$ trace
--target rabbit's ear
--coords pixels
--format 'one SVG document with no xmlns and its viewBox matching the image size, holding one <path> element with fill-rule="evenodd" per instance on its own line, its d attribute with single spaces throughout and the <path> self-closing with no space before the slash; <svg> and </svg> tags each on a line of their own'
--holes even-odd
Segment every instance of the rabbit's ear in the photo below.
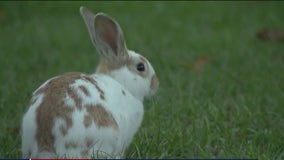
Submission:
<svg viewBox="0 0 284 160">
<path fill-rule="evenodd" d="M 126 44 L 123 35 L 123 33 L 118 23 L 110 17 L 103 13 L 99 13 L 95 15 L 89 11 L 89 10 L 84 7 L 81 7 L 80 10 L 82 16 L 86 24 L 92 41 L 98 52 L 102 55 L 109 59 L 111 59 L 124 58 L 122 59 L 128 58 L 128 54 Z"/>
</svg>

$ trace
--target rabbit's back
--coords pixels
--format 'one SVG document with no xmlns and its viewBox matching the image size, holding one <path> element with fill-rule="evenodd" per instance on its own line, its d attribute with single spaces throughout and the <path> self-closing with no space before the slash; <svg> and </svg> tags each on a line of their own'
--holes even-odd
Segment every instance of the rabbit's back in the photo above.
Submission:
<svg viewBox="0 0 284 160">
<path fill-rule="evenodd" d="M 22 148 L 24 156 L 35 157 L 53 156 L 80 157 L 89 157 L 97 154 L 98 151 L 113 155 L 119 155 L 123 154 L 124 146 L 128 146 L 141 123 L 143 115 L 143 106 L 141 102 L 132 96 L 130 92 L 117 82 L 108 76 L 102 75 L 94 75 L 90 76 L 82 73 L 73 72 L 52 78 L 37 89 L 33 94 L 28 112 L 24 115 L 23 122 L 23 132 L 22 136 L 23 141 Z"/>
</svg>

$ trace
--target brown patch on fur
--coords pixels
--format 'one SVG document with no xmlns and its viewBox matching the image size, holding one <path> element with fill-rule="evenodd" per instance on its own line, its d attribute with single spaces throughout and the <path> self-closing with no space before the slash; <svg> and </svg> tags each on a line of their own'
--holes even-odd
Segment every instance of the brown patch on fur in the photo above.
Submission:
<svg viewBox="0 0 284 160">
<path fill-rule="evenodd" d="M 124 66 L 130 63 L 130 62 L 127 57 L 126 60 L 114 60 L 103 57 L 101 57 L 96 73 L 102 73 L 107 74 L 112 71 L 115 70 L 119 69 Z M 125 55 L 127 55 L 126 52 Z"/>
<path fill-rule="evenodd" d="M 66 88 L 67 90 L 67 94 L 74 100 L 76 108 L 78 108 L 80 111 L 82 108 L 82 100 L 78 97 L 77 93 L 74 92 L 73 89 L 72 89 L 70 87 Z"/>
<path fill-rule="evenodd" d="M 96 80 L 91 77 L 87 76 L 83 76 L 84 79 L 93 84 L 100 94 L 100 98 L 104 100 L 105 99 L 104 94 L 104 93 L 98 85 Z"/>
<path fill-rule="evenodd" d="M 74 100 L 78 108 L 81 108 L 81 101 L 79 98 L 69 86 L 71 84 L 76 80 L 80 78 L 81 73 L 75 72 L 70 72 L 72 73 L 67 73 L 59 77 L 53 79 L 49 81 L 46 85 L 39 89 L 37 91 L 34 95 L 35 96 L 42 94 L 44 95 L 42 102 L 36 111 L 36 119 L 37 125 L 36 138 L 38 143 L 39 151 L 46 150 L 44 151 L 54 152 L 54 141 L 55 139 L 52 133 L 52 129 L 54 125 L 55 118 L 62 118 L 66 123 L 66 127 L 61 126 L 60 129 L 64 136 L 67 134 L 69 128 L 73 125 L 73 122 L 69 115 L 74 111 L 74 108 L 71 108 L 65 104 L 64 99 L 66 95 L 66 91 Z"/>
<path fill-rule="evenodd" d="M 67 149 L 71 149 L 71 148 L 75 149 L 78 148 L 78 144 L 76 142 L 72 141 L 68 142 L 66 142 L 65 145 L 66 150 Z"/>
<path fill-rule="evenodd" d="M 87 96 L 90 96 L 90 92 L 88 90 L 85 86 L 81 85 L 80 87 L 79 85 L 79 89 Z"/>
<path fill-rule="evenodd" d="M 97 70 L 96 68 L 96 73 L 100 73 L 107 74 L 111 71 L 107 65 L 105 65 L 107 64 L 102 61 L 104 60 L 101 60 L 98 65 Z"/>
<path fill-rule="evenodd" d="M 94 105 L 86 105 L 86 109 L 88 113 L 84 118 L 84 125 L 87 127 L 89 127 L 92 121 L 94 121 L 98 127 L 111 127 L 115 129 L 116 131 L 118 128 L 118 126 L 112 115 L 113 114 L 108 113 L 102 105 L 98 104 Z"/>
<path fill-rule="evenodd" d="M 159 85 L 159 81 L 156 75 L 153 75 L 151 80 L 151 84 L 150 87 L 152 90 L 156 90 L 157 89 Z"/>
<path fill-rule="evenodd" d="M 144 57 L 140 56 L 140 59 L 144 64 L 147 63 L 146 59 Z"/>
</svg>

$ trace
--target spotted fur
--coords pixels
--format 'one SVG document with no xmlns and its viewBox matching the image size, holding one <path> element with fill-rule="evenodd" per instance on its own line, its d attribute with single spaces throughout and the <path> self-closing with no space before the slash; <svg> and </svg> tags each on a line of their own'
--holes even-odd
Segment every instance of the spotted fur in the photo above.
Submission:
<svg viewBox="0 0 284 160">
<path fill-rule="evenodd" d="M 88 158 L 96 156 L 103 157 L 121 157 L 140 126 L 143 118 L 143 103 L 144 97 L 153 94 L 158 88 L 159 82 L 152 66 L 146 58 L 133 51 L 127 49 L 121 29 L 117 22 L 105 14 L 101 13 L 94 15 L 84 7 L 80 7 L 80 11 L 87 26 L 92 41 L 100 56 L 100 61 L 95 74 L 88 75 L 80 72 L 71 72 L 49 79 L 34 92 L 31 99 L 29 107 L 23 118 L 22 127 L 22 149 L 23 157 L 36 158 L 60 158 L 64 157 L 75 158 Z M 142 63 L 145 67 L 145 71 L 138 71 L 136 68 L 138 63 Z"/>
</svg>

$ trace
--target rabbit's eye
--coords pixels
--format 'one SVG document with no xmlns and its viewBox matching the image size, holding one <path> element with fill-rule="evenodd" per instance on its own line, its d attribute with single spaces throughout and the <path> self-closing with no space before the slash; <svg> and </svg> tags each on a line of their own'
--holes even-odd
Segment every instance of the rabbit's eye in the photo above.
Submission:
<svg viewBox="0 0 284 160">
<path fill-rule="evenodd" d="M 137 69 L 137 70 L 141 72 L 145 71 L 145 67 L 143 63 L 139 63 L 139 65 L 138 63 L 136 67 Z"/>
</svg>

